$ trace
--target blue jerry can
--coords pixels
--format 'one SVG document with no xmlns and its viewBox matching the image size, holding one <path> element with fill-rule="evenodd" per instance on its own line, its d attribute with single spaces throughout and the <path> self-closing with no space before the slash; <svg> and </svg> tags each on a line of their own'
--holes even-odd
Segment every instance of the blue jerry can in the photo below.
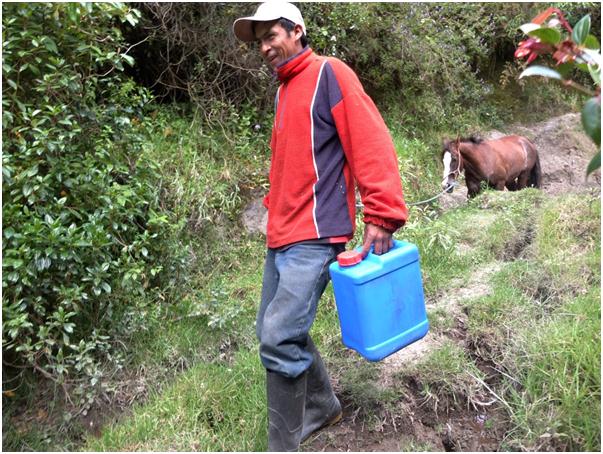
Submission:
<svg viewBox="0 0 603 454">
<path fill-rule="evenodd" d="M 370 252 L 365 259 L 360 261 L 360 254 L 355 251 L 346 251 L 338 256 L 338 260 L 329 266 L 340 323 L 343 343 L 347 347 L 355 350 L 370 361 L 378 361 L 425 336 L 429 328 L 425 307 L 418 248 L 412 243 L 394 240 L 394 247 L 385 254 L 378 256 Z"/>
</svg>

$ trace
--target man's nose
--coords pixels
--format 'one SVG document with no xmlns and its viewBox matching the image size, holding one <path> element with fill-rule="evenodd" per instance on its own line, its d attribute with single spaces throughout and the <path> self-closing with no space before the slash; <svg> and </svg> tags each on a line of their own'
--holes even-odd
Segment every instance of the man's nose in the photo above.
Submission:
<svg viewBox="0 0 603 454">
<path fill-rule="evenodd" d="M 270 45 L 266 42 L 261 42 L 260 45 L 260 51 L 263 56 L 266 56 L 270 49 Z"/>
</svg>

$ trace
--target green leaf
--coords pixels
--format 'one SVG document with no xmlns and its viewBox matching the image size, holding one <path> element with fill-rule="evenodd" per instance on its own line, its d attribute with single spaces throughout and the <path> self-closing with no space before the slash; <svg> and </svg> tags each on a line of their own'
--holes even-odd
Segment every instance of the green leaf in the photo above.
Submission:
<svg viewBox="0 0 603 454">
<path fill-rule="evenodd" d="M 111 293 L 111 288 L 109 284 L 105 282 L 102 282 L 101 285 L 102 289 L 107 293 Z"/>
<path fill-rule="evenodd" d="M 586 39 L 584 43 L 584 46 L 589 49 L 596 50 L 600 49 L 600 44 L 596 37 L 594 35 L 590 34 L 589 34 Z"/>
<path fill-rule="evenodd" d="M 572 39 L 576 44 L 580 45 L 584 44 L 590 32 L 591 22 L 590 15 L 586 15 L 574 26 L 572 34 Z"/>
<path fill-rule="evenodd" d="M 136 25 L 138 21 L 131 13 L 127 13 L 125 17 L 125 20 L 133 26 L 137 26 Z"/>
<path fill-rule="evenodd" d="M 530 66 L 520 74 L 519 78 L 527 77 L 532 76 L 540 76 L 560 80 L 564 80 L 560 73 L 550 68 L 536 65 L 537 66 Z"/>
<path fill-rule="evenodd" d="M 59 53 L 56 43 L 49 37 L 44 35 L 43 39 L 46 49 L 51 52 L 55 53 Z"/>
<path fill-rule="evenodd" d="M 75 5 L 71 4 L 67 9 L 67 11 L 69 18 L 72 21 L 70 22 L 77 23 L 78 21 L 78 16 L 77 5 Z"/>
<path fill-rule="evenodd" d="M 572 71 L 576 65 L 575 64 L 571 62 L 567 62 L 557 66 L 557 71 L 559 72 L 563 79 L 568 79 Z"/>
<path fill-rule="evenodd" d="M 122 57 L 130 66 L 134 66 L 135 62 L 133 57 L 129 55 L 123 54 L 122 53 Z"/>
<path fill-rule="evenodd" d="M 554 44 L 552 45 L 558 44 L 561 40 L 561 33 L 557 29 L 545 27 L 546 28 L 541 28 L 530 31 L 527 35 L 540 39 L 541 42 L 545 43 Z"/>
<path fill-rule="evenodd" d="M 25 175 L 28 177 L 32 177 L 38 174 L 38 169 L 39 171 L 38 165 L 35 165 L 29 169 L 25 172 Z"/>
<path fill-rule="evenodd" d="M 588 165 L 587 168 L 587 175 L 600 168 L 601 164 L 601 151 L 599 151 L 592 159 Z"/>
<path fill-rule="evenodd" d="M 23 260 L 19 259 L 4 258 L 3 261 L 2 265 L 8 267 L 18 268 L 22 266 L 24 262 Z"/>
<path fill-rule="evenodd" d="M 601 67 L 597 65 L 588 65 L 588 70 L 592 78 L 596 85 L 600 86 L 601 84 Z"/>
<path fill-rule="evenodd" d="M 37 269 L 37 270 L 42 271 L 50 267 L 51 263 L 51 261 L 49 258 L 45 257 L 46 258 L 42 258 L 35 260 L 35 265 Z"/>
<path fill-rule="evenodd" d="M 594 97 L 586 101 L 581 113 L 581 118 L 584 129 L 588 136 L 594 141 L 597 146 L 600 146 L 601 126 L 601 111 L 600 98 Z"/>
</svg>

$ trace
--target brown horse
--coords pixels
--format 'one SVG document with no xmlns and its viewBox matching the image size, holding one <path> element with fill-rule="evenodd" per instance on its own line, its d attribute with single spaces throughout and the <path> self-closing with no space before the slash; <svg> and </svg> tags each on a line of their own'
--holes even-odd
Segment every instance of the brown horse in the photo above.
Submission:
<svg viewBox="0 0 603 454">
<path fill-rule="evenodd" d="M 468 190 L 468 197 L 472 198 L 480 192 L 482 182 L 486 183 L 488 187 L 500 190 L 506 189 L 513 191 L 529 187 L 541 188 L 541 171 L 538 153 L 533 143 L 523 136 L 512 135 L 488 141 L 473 137 L 444 141 L 443 146 L 442 158 L 444 165 L 444 172 L 442 184 L 443 189 L 452 192 L 454 181 L 463 170 Z"/>
</svg>

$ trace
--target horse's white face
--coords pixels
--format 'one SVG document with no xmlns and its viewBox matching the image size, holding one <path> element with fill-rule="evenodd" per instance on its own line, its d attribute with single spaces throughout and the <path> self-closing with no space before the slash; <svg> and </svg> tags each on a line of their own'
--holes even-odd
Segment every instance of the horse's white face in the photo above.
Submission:
<svg viewBox="0 0 603 454">
<path fill-rule="evenodd" d="M 450 186 L 453 184 L 455 177 L 454 172 L 451 168 L 452 159 L 452 155 L 450 151 L 446 150 L 443 155 L 443 161 L 444 167 L 442 185 L 442 189 L 445 190 L 449 187 L 451 188 L 447 191 L 452 193 L 453 188 Z"/>
</svg>

